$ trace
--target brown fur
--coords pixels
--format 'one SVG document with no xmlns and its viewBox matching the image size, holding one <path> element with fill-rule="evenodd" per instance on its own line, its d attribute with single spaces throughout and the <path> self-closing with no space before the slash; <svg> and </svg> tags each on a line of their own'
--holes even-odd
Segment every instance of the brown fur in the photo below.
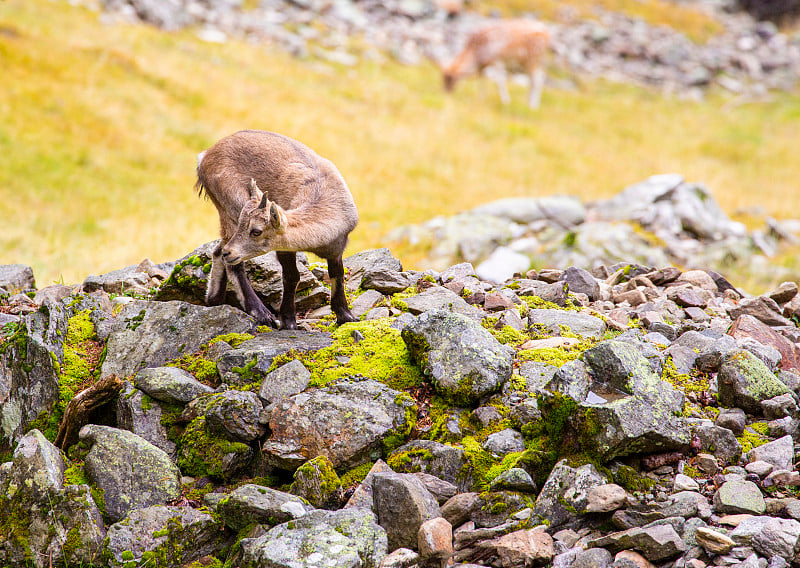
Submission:
<svg viewBox="0 0 800 568">
<path fill-rule="evenodd" d="M 531 78 L 531 89 L 528 103 L 533 108 L 538 107 L 544 80 L 542 67 L 543 61 L 550 44 L 550 31 L 546 25 L 537 21 L 525 19 L 512 19 L 493 22 L 480 28 L 469 35 L 465 47 L 452 63 L 443 70 L 445 88 L 450 91 L 460 79 L 470 75 L 483 72 L 486 68 L 499 63 L 507 67 L 519 67 Z M 503 102 L 507 104 L 509 98 L 505 84 L 497 83 Z"/>
<path fill-rule="evenodd" d="M 214 253 L 206 300 L 209 304 L 220 303 L 224 296 L 226 280 L 230 276 L 245 310 L 257 318 L 273 325 L 275 320 L 255 295 L 241 268 L 242 261 L 273 250 L 277 251 L 284 271 L 284 299 L 281 305 L 281 319 L 283 327 L 295 327 L 294 306 L 294 292 L 297 282 L 292 283 L 296 251 L 308 251 L 327 259 L 333 287 L 332 305 L 340 324 L 353 319 L 344 300 L 342 257 L 349 234 L 358 223 L 358 214 L 351 194 L 342 176 L 332 163 L 301 143 L 282 135 L 264 131 L 247 130 L 238 132 L 220 140 L 202 155 L 198 164 L 196 189 L 210 199 L 218 209 L 222 242 Z"/>
</svg>

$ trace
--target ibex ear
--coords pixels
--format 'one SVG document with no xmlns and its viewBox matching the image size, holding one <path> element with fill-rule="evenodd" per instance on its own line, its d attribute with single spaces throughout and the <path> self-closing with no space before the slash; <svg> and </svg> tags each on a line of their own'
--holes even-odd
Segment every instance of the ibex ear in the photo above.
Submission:
<svg viewBox="0 0 800 568">
<path fill-rule="evenodd" d="M 260 209 L 266 209 L 266 207 L 268 202 L 267 195 L 262 193 L 262 197 L 259 206 Z"/>
<path fill-rule="evenodd" d="M 258 187 L 256 182 L 252 177 L 249 184 L 250 199 L 255 200 L 262 201 L 265 195 Z"/>
<path fill-rule="evenodd" d="M 285 232 L 287 223 L 286 215 L 280 207 L 276 203 L 272 202 L 270 205 L 270 223 L 276 232 L 280 234 Z"/>
</svg>

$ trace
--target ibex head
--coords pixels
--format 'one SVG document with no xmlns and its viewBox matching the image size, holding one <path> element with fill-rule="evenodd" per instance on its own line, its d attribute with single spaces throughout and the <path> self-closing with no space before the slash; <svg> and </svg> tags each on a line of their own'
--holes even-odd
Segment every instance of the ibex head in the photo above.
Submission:
<svg viewBox="0 0 800 568">
<path fill-rule="evenodd" d="M 249 187 L 250 191 L 250 199 L 241 210 L 236 231 L 222 250 L 222 256 L 227 264 L 234 265 L 273 250 L 275 237 L 284 233 L 287 225 L 287 218 L 283 209 L 274 202 L 269 201 L 268 196 L 259 189 L 255 180 L 251 178 Z"/>
</svg>

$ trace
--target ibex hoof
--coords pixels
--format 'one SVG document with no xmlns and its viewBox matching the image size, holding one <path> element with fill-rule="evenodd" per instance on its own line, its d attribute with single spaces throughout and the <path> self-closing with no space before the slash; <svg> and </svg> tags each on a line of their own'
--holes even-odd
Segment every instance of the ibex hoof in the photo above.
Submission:
<svg viewBox="0 0 800 568">
<path fill-rule="evenodd" d="M 355 317 L 350 310 L 345 311 L 347 312 L 340 313 L 336 315 L 336 321 L 337 325 L 341 325 L 346 323 L 359 321 L 357 320 L 359 319 Z"/>
<path fill-rule="evenodd" d="M 266 325 L 275 329 L 279 328 L 278 327 L 278 322 L 274 315 L 267 309 L 263 308 L 264 309 L 257 310 L 251 314 L 255 318 L 257 323 L 261 325 Z"/>
<path fill-rule="evenodd" d="M 284 330 L 296 330 L 297 328 L 297 322 L 293 319 L 291 320 L 282 320 L 281 323 L 281 329 Z"/>
</svg>

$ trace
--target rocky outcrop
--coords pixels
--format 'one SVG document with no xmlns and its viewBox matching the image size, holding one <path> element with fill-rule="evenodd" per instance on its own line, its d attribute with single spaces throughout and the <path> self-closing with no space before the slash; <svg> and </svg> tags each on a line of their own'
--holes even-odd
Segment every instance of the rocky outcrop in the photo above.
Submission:
<svg viewBox="0 0 800 568">
<path fill-rule="evenodd" d="M 103 289 L 59 297 L 47 295 L 0 332 L 0 384 L 8 385 L 0 408 L 6 443 L 15 453 L 0 468 L 0 560 L 7 566 L 86 565 L 208 565 L 230 559 L 238 566 L 294 566 L 297 559 L 336 559 L 336 566 L 434 566 L 444 562 L 498 568 L 514 565 L 635 565 L 694 566 L 793 562 L 800 532 L 794 440 L 800 438 L 797 327 L 798 288 L 790 282 L 749 300 L 716 272 L 634 264 L 533 271 L 498 284 L 487 281 L 468 262 L 425 273 L 404 270 L 385 248 L 347 259 L 352 274 L 346 285 L 364 319 L 335 328 L 325 311 L 299 310 L 301 330 L 260 330 L 235 306 L 208 308 L 180 299 L 110 298 Z M 52 444 L 67 401 L 101 374 L 120 373 L 122 391 L 85 414 L 79 442 L 61 451 Z M 172 277 L 203 266 L 177 261 Z M 39 367 L 30 367 L 21 354 L 38 353 Z M 324 283 L 324 271 L 314 266 L 309 272 Z"/>
</svg>

